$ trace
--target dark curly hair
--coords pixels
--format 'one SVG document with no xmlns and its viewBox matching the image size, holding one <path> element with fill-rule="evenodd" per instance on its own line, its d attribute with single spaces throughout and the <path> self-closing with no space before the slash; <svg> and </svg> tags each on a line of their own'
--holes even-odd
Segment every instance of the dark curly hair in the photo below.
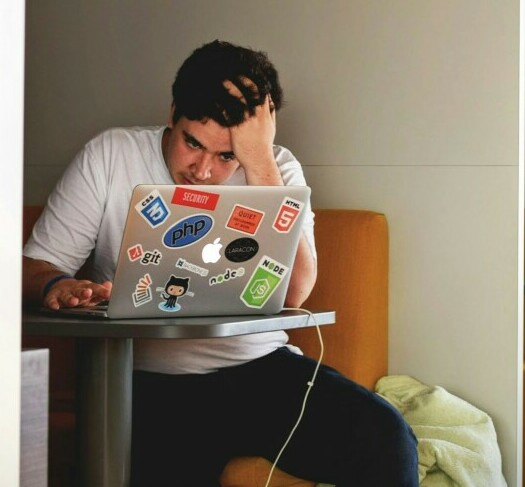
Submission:
<svg viewBox="0 0 525 487">
<path fill-rule="evenodd" d="M 267 95 L 270 95 L 273 107 L 277 110 L 282 106 L 283 95 L 276 70 L 265 53 L 234 45 L 223 41 L 216 40 L 196 49 L 184 62 L 178 71 L 172 87 L 173 104 L 175 108 L 173 119 L 174 124 L 183 116 L 191 120 L 202 120 L 210 118 L 226 128 L 243 122 L 247 112 L 252 115 L 256 107 L 263 104 Z M 246 100 L 246 105 L 229 93 L 223 85 L 224 80 L 229 80 L 237 86 Z M 256 89 L 247 88 L 242 82 L 241 78 L 247 78 L 255 84 Z"/>
</svg>

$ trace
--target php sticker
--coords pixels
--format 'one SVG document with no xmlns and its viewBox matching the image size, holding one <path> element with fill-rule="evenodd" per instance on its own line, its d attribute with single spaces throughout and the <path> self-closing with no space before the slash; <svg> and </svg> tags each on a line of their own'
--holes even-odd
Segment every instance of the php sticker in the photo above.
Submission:
<svg viewBox="0 0 525 487">
<path fill-rule="evenodd" d="M 273 228 L 277 231 L 281 233 L 288 233 L 292 228 L 304 205 L 304 203 L 293 199 L 286 196 L 283 201 L 273 224 Z"/>
<path fill-rule="evenodd" d="M 248 237 L 243 237 L 235 240 L 229 243 L 226 248 L 224 254 L 227 259 L 232 262 L 243 262 L 248 260 L 254 257 L 257 253 L 259 249 L 259 245 L 257 241 L 253 239 Z"/>
<path fill-rule="evenodd" d="M 214 211 L 219 199 L 219 194 L 194 190 L 192 189 L 180 187 L 176 187 L 175 191 L 172 198 L 172 204 L 175 204 L 209 210 Z"/>
<path fill-rule="evenodd" d="M 255 235 L 264 216 L 264 212 L 240 205 L 235 205 L 227 222 L 226 227 L 246 234 Z"/>
<path fill-rule="evenodd" d="M 163 244 L 169 248 L 178 248 L 188 246 L 193 244 L 205 236 L 212 228 L 214 224 L 214 219 L 205 214 L 197 214 L 180 220 L 167 230 L 163 237 Z"/>
<path fill-rule="evenodd" d="M 244 289 L 240 297 L 246 306 L 253 308 L 262 308 L 275 291 L 289 271 L 289 268 L 267 256 L 263 256 Z"/>
<path fill-rule="evenodd" d="M 170 211 L 161 196 L 158 190 L 154 190 L 145 198 L 136 204 L 135 208 L 151 227 L 155 228 L 163 223 L 167 219 L 170 214 Z"/>
</svg>

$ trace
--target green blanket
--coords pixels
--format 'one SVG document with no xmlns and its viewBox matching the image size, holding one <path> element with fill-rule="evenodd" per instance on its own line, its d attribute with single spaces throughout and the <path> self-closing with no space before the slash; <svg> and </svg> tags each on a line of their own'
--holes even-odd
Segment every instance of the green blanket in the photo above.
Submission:
<svg viewBox="0 0 525 487">
<path fill-rule="evenodd" d="M 380 379 L 376 385 L 376 392 L 382 396 L 401 412 L 412 428 L 419 441 L 418 448 L 420 486 L 427 487 L 507 487 L 501 468 L 501 456 L 493 423 L 489 416 L 472 405 L 437 386 L 428 386 L 409 376 L 388 376 Z"/>
</svg>

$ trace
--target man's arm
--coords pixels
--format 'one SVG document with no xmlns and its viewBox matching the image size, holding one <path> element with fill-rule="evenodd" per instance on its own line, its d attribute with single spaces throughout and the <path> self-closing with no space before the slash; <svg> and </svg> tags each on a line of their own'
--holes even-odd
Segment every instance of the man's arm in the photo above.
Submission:
<svg viewBox="0 0 525 487">
<path fill-rule="evenodd" d="M 97 304 L 102 301 L 109 299 L 111 293 L 112 283 L 108 281 L 101 284 L 94 283 L 88 280 L 78 280 L 72 277 L 61 279 L 51 285 L 44 296 L 46 285 L 59 276 L 66 274 L 48 262 L 29 258 L 24 256 L 23 261 L 22 286 L 24 304 L 43 305 L 55 310 L 62 307 L 88 306 Z"/>
<path fill-rule="evenodd" d="M 276 118 L 271 99 L 267 96 L 264 103 L 255 108 L 255 113 L 251 116 L 247 115 L 245 121 L 239 125 L 230 127 L 232 148 L 237 160 L 245 172 L 248 185 L 284 185 L 273 151 L 273 146 L 276 130 Z M 313 288 L 317 275 L 317 265 L 304 235 L 300 239 L 285 303 L 289 307 L 299 307 L 306 300 Z M 225 87 L 235 96 L 244 99 L 239 89 L 229 81 L 225 81 Z M 246 84 L 251 85 L 248 79 Z"/>
</svg>

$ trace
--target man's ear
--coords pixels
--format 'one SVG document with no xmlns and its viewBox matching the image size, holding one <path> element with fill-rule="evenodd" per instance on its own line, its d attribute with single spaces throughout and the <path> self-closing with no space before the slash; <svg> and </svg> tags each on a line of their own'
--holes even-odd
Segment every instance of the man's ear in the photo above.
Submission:
<svg viewBox="0 0 525 487">
<path fill-rule="evenodd" d="M 174 124 L 173 120 L 175 112 L 175 104 L 172 104 L 170 111 L 169 119 L 167 124 L 168 128 L 172 129 L 174 128 Z"/>
</svg>

